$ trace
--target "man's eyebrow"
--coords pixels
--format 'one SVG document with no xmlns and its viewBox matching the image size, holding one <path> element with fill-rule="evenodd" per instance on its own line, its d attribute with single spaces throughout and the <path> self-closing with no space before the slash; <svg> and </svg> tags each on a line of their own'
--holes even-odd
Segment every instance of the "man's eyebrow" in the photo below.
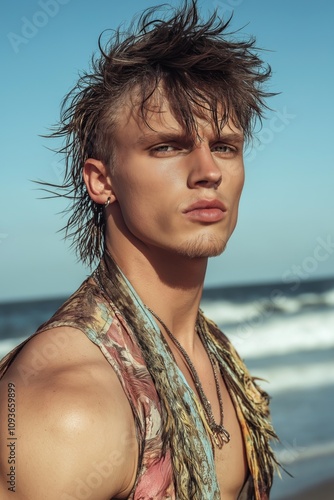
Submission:
<svg viewBox="0 0 334 500">
<path fill-rule="evenodd" d="M 187 134 L 183 132 L 166 132 L 152 131 L 142 135 L 137 139 L 136 144 L 140 145 L 144 145 L 152 143 L 167 142 L 182 142 L 193 143 L 194 139 Z"/>
<path fill-rule="evenodd" d="M 153 131 L 151 132 L 145 133 L 139 137 L 136 142 L 137 145 L 147 145 L 152 143 L 175 142 L 180 142 L 189 145 L 194 145 L 197 141 L 194 137 L 184 132 L 173 132 Z M 219 141 L 229 142 L 237 144 L 242 144 L 244 141 L 244 134 L 241 132 L 223 132 L 219 134 L 213 133 L 211 139 L 210 137 L 210 142 Z"/>
<path fill-rule="evenodd" d="M 234 132 L 223 132 L 218 135 L 217 140 L 225 141 L 229 141 L 235 143 L 243 143 L 244 141 L 244 135 L 241 131 L 240 133 Z"/>
</svg>

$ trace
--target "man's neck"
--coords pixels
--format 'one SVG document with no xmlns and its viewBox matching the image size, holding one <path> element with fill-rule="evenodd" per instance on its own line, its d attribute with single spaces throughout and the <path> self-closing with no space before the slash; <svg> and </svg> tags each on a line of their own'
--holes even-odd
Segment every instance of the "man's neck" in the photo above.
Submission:
<svg viewBox="0 0 334 500">
<path fill-rule="evenodd" d="M 199 306 L 202 294 L 203 286 L 207 264 L 207 258 L 192 259 L 177 255 L 172 256 L 167 251 L 165 255 L 161 248 L 155 252 L 134 252 L 130 257 L 124 254 L 119 254 L 111 246 L 109 250 L 115 261 L 132 285 L 144 303 L 158 315 L 178 339 L 184 344 L 191 345 L 195 334 L 195 325 Z"/>
</svg>

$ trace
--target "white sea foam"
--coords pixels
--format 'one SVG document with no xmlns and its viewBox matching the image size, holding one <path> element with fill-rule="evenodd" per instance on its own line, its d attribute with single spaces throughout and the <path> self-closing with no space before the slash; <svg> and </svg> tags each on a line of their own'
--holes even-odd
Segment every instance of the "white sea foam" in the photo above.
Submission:
<svg viewBox="0 0 334 500">
<path fill-rule="evenodd" d="M 316 444 L 306 447 L 305 446 L 301 447 L 296 445 L 292 445 L 286 446 L 282 449 L 276 452 L 276 457 L 280 463 L 285 465 L 293 463 L 300 461 L 313 459 L 317 459 L 328 456 L 334 454 L 334 441 L 330 441 L 326 443 Z"/>
<path fill-rule="evenodd" d="M 230 334 L 231 338 L 243 356 L 250 358 L 256 358 L 271 355 L 280 355 L 294 352 L 329 349 L 334 347 L 334 311 L 320 311 L 286 318 L 282 317 L 275 318 L 269 321 L 264 321 L 258 325 L 248 324 Z"/>
<path fill-rule="evenodd" d="M 270 384 L 261 384 L 270 394 L 284 391 L 305 390 L 315 387 L 323 387 L 334 384 L 334 308 L 309 308 L 305 307 L 309 302 L 313 306 L 317 300 L 323 305 L 325 297 L 327 304 L 334 302 L 334 293 L 327 293 L 320 299 L 316 294 L 305 294 L 295 299 L 289 299 L 286 312 L 289 308 L 290 313 L 285 314 L 269 311 L 261 314 L 257 313 L 256 303 L 235 304 L 231 304 L 226 308 L 226 302 L 212 302 L 203 305 L 204 312 L 218 324 L 230 339 L 242 358 L 246 359 L 246 364 L 263 360 L 261 367 L 251 371 L 257 376 L 270 381 Z M 319 359 L 314 356 L 314 361 L 310 363 L 310 356 L 303 356 L 307 353 L 328 353 L 328 350 L 333 350 L 333 359 L 319 363 Z M 293 355 L 299 359 L 298 367 L 294 364 L 290 366 L 287 355 Z M 241 318 L 240 323 L 225 321 L 232 318 L 233 314 Z"/>
<path fill-rule="evenodd" d="M 224 322 L 219 314 L 214 314 L 220 309 L 211 310 L 211 316 L 209 308 L 203 307 L 205 313 L 220 325 L 222 329 L 229 337 L 241 355 L 248 358 L 258 358 L 275 355 L 281 355 L 294 352 L 327 349 L 334 348 L 334 310 L 329 309 L 323 310 L 305 310 L 296 315 L 269 314 L 261 315 L 242 321 L 238 324 L 229 324 L 225 327 Z"/>
<path fill-rule="evenodd" d="M 334 290 L 321 293 L 304 293 L 297 296 L 289 296 L 285 295 L 277 288 L 273 288 L 271 292 L 268 296 L 258 298 L 254 300 L 249 300 L 241 303 L 224 300 L 214 301 L 204 300 L 202 306 L 203 309 L 208 316 L 221 325 L 228 324 L 238 324 L 249 321 L 256 318 L 263 318 L 272 317 L 275 313 L 275 309 L 282 313 L 299 313 L 312 308 L 317 308 L 323 306 L 334 306 Z"/>
<path fill-rule="evenodd" d="M 315 388 L 330 386 L 334 386 L 334 362 L 310 363 L 295 366 L 279 366 L 274 368 L 260 369 L 256 369 L 254 374 L 255 376 L 270 382 L 268 384 L 261 381 L 261 386 L 272 395 L 283 391 L 286 392 L 297 390 L 311 390 Z"/>
<path fill-rule="evenodd" d="M 256 317 L 259 313 L 256 302 L 249 302 L 242 304 L 234 303 L 226 301 L 221 301 L 209 302 L 205 301 L 202 305 L 202 309 L 208 317 L 212 319 L 218 324 L 225 324 L 245 321 L 251 318 Z"/>
</svg>

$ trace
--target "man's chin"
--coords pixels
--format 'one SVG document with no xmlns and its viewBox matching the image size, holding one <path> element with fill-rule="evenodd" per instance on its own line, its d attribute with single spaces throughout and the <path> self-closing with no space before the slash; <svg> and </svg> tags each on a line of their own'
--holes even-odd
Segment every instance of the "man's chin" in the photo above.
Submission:
<svg viewBox="0 0 334 500">
<path fill-rule="evenodd" d="M 192 259 L 201 258 L 205 258 L 216 257 L 222 254 L 226 248 L 227 242 L 213 237 L 210 238 L 206 237 L 201 237 L 194 241 L 188 242 L 184 247 L 179 249 L 180 254 Z"/>
</svg>

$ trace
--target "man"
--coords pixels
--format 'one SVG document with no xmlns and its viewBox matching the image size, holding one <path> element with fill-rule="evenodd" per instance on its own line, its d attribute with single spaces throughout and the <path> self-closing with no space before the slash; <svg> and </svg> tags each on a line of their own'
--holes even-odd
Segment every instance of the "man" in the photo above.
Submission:
<svg viewBox="0 0 334 500">
<path fill-rule="evenodd" d="M 226 338 L 199 308 L 208 258 L 222 253 L 237 223 L 238 204 L 244 181 L 243 144 L 251 135 L 253 120 L 261 116 L 267 94 L 261 89 L 270 72 L 254 52 L 254 41 L 229 41 L 224 34 L 227 26 L 215 15 L 205 23 L 199 20 L 196 2 L 186 4 L 168 19 L 153 21 L 154 10 L 142 15 L 138 31 L 121 41 L 117 36 L 94 64 L 91 75 L 84 75 L 65 102 L 62 121 L 55 135 L 67 137 L 63 150 L 68 164 L 62 189 L 73 196 L 73 211 L 66 227 L 83 261 L 92 264 L 95 258 L 101 259 L 97 269 L 38 332 L 3 360 L 1 370 L 1 498 L 57 500 L 91 498 L 96 500 L 117 499 L 268 499 L 275 461 L 268 441 L 275 435 L 268 418 L 268 397 L 256 384 Z M 9 465 L 9 458 L 14 460 L 13 470 Z"/>
</svg>

